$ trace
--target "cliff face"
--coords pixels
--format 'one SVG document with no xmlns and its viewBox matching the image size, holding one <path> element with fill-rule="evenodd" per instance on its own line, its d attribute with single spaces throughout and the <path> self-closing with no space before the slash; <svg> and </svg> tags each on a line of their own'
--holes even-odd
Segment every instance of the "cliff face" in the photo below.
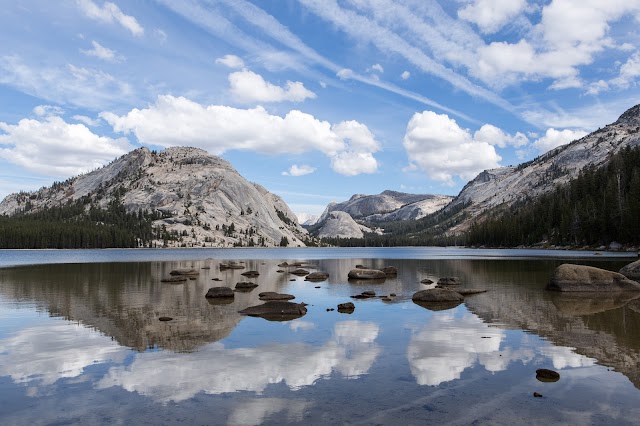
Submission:
<svg viewBox="0 0 640 426">
<path fill-rule="evenodd" d="M 291 245 L 302 246 L 306 231 L 297 224 L 296 217 L 283 200 L 259 185 L 248 182 L 225 160 L 197 148 L 175 147 L 157 153 L 141 148 L 122 156 L 103 168 L 31 193 L 10 194 L 0 205 L 0 214 L 13 214 L 29 203 L 32 211 L 59 205 L 85 197 L 89 198 L 90 202 L 104 208 L 115 199 L 120 200 L 128 212 L 147 211 L 160 211 L 163 215 L 163 219 L 156 221 L 153 226 L 179 233 L 186 245 L 228 246 L 241 241 L 245 246 L 250 242 L 271 246 L 278 245 L 285 236 Z M 228 230 L 233 224 L 233 231 Z"/>
</svg>

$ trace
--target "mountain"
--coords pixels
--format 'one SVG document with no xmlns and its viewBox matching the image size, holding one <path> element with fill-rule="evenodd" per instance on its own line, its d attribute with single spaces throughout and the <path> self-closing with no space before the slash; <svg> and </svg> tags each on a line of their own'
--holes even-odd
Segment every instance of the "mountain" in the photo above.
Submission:
<svg viewBox="0 0 640 426">
<path fill-rule="evenodd" d="M 339 203 L 330 203 L 317 222 L 322 222 L 331 211 L 342 211 L 348 213 L 353 219 L 368 221 L 387 221 L 398 220 L 419 219 L 447 205 L 454 198 L 449 196 L 422 194 L 411 194 L 387 190 L 377 195 L 368 195 L 358 194 L 354 195 L 347 201 Z"/>
<path fill-rule="evenodd" d="M 365 232 L 372 232 L 371 229 L 357 223 L 348 213 L 341 211 L 332 211 L 326 215 L 322 222 L 321 226 L 317 232 L 317 236 L 320 238 L 363 238 Z"/>
<path fill-rule="evenodd" d="M 273 246 L 284 245 L 303 246 L 308 233 L 296 222 L 296 217 L 283 200 L 257 184 L 248 182 L 227 161 L 196 148 L 172 147 L 158 153 L 145 148 L 137 149 L 90 173 L 71 178 L 64 182 L 29 193 L 23 192 L 7 196 L 0 204 L 0 215 L 31 214 L 79 202 L 87 209 L 107 209 L 115 203 L 122 206 L 128 213 L 137 213 L 141 217 L 150 212 L 154 215 L 153 227 L 157 232 L 151 245 L 222 247 L 236 245 L 256 245 Z"/>
<path fill-rule="evenodd" d="M 624 112 L 617 121 L 569 144 L 558 147 L 533 160 L 514 167 L 505 167 L 484 171 L 466 185 L 452 203 L 444 209 L 444 213 L 450 212 L 464 205 L 469 205 L 463 209 L 467 217 L 451 228 L 450 233 L 460 233 L 466 231 L 477 217 L 499 206 L 508 206 L 514 203 L 532 200 L 577 177 L 582 169 L 588 166 L 599 168 L 605 166 L 614 155 L 626 147 L 640 147 L 640 104 Z"/>
<path fill-rule="evenodd" d="M 320 218 L 320 215 L 307 213 L 298 213 L 296 214 L 298 221 L 298 223 L 305 226 L 309 226 L 313 225 L 317 223 L 319 218 Z"/>
</svg>

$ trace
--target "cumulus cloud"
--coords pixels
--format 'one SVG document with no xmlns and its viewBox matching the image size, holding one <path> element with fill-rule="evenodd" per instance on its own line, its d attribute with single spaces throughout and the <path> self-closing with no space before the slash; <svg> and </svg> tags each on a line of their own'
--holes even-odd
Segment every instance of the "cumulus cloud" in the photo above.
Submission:
<svg viewBox="0 0 640 426">
<path fill-rule="evenodd" d="M 484 124 L 479 130 L 474 133 L 473 139 L 477 142 L 483 142 L 503 148 L 508 146 L 521 147 L 528 144 L 529 140 L 527 136 L 520 132 L 518 132 L 514 135 L 507 134 L 502 130 L 497 127 L 490 124 Z"/>
<path fill-rule="evenodd" d="M 105 47 L 96 41 L 92 41 L 93 48 L 87 50 L 83 49 L 79 50 L 84 54 L 88 56 L 92 56 L 106 61 L 113 62 L 119 62 L 125 59 L 120 55 L 118 55 L 116 51 Z"/>
<path fill-rule="evenodd" d="M 92 127 L 96 127 L 101 125 L 102 123 L 100 119 L 98 117 L 97 119 L 93 119 L 87 116 L 81 115 L 75 115 L 71 118 L 73 119 L 81 122 L 88 126 Z"/>
<path fill-rule="evenodd" d="M 612 80 L 612 84 L 622 88 L 628 88 L 635 80 L 640 74 L 640 52 L 636 52 L 623 64 L 620 67 L 620 71 L 618 77 Z"/>
<path fill-rule="evenodd" d="M 104 165 L 116 157 L 126 153 L 133 149 L 126 138 L 114 139 L 93 134 L 84 124 L 68 124 L 60 117 L 53 115 L 49 115 L 40 120 L 22 119 L 15 125 L 0 122 L 0 157 L 10 162 L 21 166 L 35 173 L 66 177 L 90 171 Z"/>
<path fill-rule="evenodd" d="M 375 64 L 371 66 L 371 70 L 376 71 L 382 73 L 384 72 L 384 68 L 378 63 Z"/>
<path fill-rule="evenodd" d="M 224 65 L 224 66 L 235 69 L 239 69 L 244 67 L 244 62 L 239 56 L 228 54 L 224 56 L 215 60 L 215 63 Z"/>
<path fill-rule="evenodd" d="M 264 108 L 241 109 L 218 105 L 202 105 L 183 97 L 159 96 L 155 104 L 143 109 L 134 109 L 122 117 L 106 111 L 99 115 L 111 125 L 116 132 L 133 133 L 142 144 L 150 144 L 168 147 L 184 145 L 185 141 L 218 155 L 230 150 L 247 150 L 270 154 L 297 154 L 313 150 L 319 151 L 331 158 L 336 172 L 348 175 L 373 172 L 378 165 L 372 154 L 379 146 L 366 126 L 356 122 L 346 122 L 333 125 L 297 110 L 292 110 L 283 117 L 269 114 Z M 365 157 L 366 167 L 353 162 L 354 153 Z M 350 164 L 354 170 L 346 169 Z"/>
<path fill-rule="evenodd" d="M 404 80 L 405 80 L 409 79 L 411 75 L 409 71 L 405 71 L 401 74 L 401 78 Z"/>
<path fill-rule="evenodd" d="M 458 17 L 462 19 L 476 24 L 481 31 L 488 34 L 497 32 L 507 23 L 526 9 L 527 5 L 526 0 L 475 0 L 458 11 Z"/>
<path fill-rule="evenodd" d="M 416 113 L 408 123 L 403 144 L 409 158 L 410 164 L 423 170 L 428 174 L 430 178 L 452 184 L 454 177 L 458 176 L 464 180 L 470 180 L 483 170 L 499 167 L 500 156 L 496 152 L 494 146 L 484 141 L 475 141 L 468 130 L 460 128 L 456 122 L 445 114 L 441 115 L 431 111 L 425 111 L 421 113 Z"/>
<path fill-rule="evenodd" d="M 533 145 L 540 153 L 544 153 L 559 146 L 561 146 L 581 138 L 587 134 L 587 132 L 579 130 L 573 130 L 567 129 L 560 131 L 551 128 L 546 131 L 545 135 L 535 141 Z"/>
<path fill-rule="evenodd" d="M 35 115 L 40 117 L 51 116 L 59 116 L 64 114 L 64 109 L 58 106 L 46 105 L 40 105 L 35 107 L 34 107 L 33 111 Z"/>
<path fill-rule="evenodd" d="M 142 36 L 144 33 L 144 29 L 138 22 L 135 17 L 124 14 L 117 5 L 111 2 L 105 2 L 101 7 L 97 5 L 91 0 L 76 0 L 77 3 L 80 9 L 85 15 L 91 19 L 107 23 L 116 23 L 127 29 L 135 36 Z"/>
<path fill-rule="evenodd" d="M 299 102 L 303 101 L 308 98 L 312 99 L 316 97 L 315 93 L 305 88 L 302 82 L 297 82 L 287 81 L 284 87 L 277 86 L 264 80 L 263 76 L 248 70 L 244 70 L 232 73 L 228 77 L 230 85 L 230 91 L 232 95 L 237 101 L 245 103 L 264 102 L 280 102 L 284 101 Z"/>
<path fill-rule="evenodd" d="M 316 168 L 308 165 L 301 165 L 299 166 L 295 164 L 289 168 L 289 170 L 282 172 L 282 175 L 289 176 L 294 176 L 294 177 L 306 175 L 310 174 L 316 171 Z"/>
</svg>

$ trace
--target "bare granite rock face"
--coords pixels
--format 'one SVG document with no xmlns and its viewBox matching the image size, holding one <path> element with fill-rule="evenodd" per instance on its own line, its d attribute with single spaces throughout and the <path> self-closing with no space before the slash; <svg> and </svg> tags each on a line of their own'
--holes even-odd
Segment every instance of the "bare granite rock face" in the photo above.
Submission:
<svg viewBox="0 0 640 426">
<path fill-rule="evenodd" d="M 154 226 L 183 236 L 181 244 L 188 246 L 227 247 L 236 244 L 278 246 L 283 237 L 287 238 L 290 246 L 304 246 L 303 240 L 308 233 L 298 224 L 295 215 L 281 198 L 271 193 L 261 186 L 247 181 L 225 160 L 200 149 L 185 147 L 172 147 L 157 153 L 143 147 L 126 154 L 100 169 L 30 193 L 10 194 L 0 204 L 0 214 L 12 214 L 23 209 L 28 201 L 34 211 L 87 197 L 98 207 L 106 208 L 112 200 L 119 199 L 128 212 L 155 211 L 162 213 L 163 218 L 154 222 Z M 154 244 L 161 247 L 164 242 L 159 240 Z M 169 241 L 168 245 L 178 245 L 173 241 Z"/>
<path fill-rule="evenodd" d="M 368 228 L 358 224 L 348 213 L 340 211 L 333 211 L 327 215 L 321 228 L 318 233 L 318 237 L 323 238 L 331 237 L 346 238 L 361 238 L 364 236 L 364 232 L 373 232 Z"/>
</svg>

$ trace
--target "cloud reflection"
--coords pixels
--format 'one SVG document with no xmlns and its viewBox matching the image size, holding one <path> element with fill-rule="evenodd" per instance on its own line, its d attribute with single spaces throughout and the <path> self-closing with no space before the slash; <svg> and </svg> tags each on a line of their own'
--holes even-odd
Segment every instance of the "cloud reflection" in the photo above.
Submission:
<svg viewBox="0 0 640 426">
<path fill-rule="evenodd" d="M 7 338 L 0 341 L 0 376 L 10 376 L 15 383 L 23 383 L 33 385 L 50 385 L 62 378 L 72 378 L 79 377 L 87 366 L 100 363 L 111 362 L 122 362 L 127 351 L 109 338 L 91 329 L 86 328 L 80 325 L 57 321 L 52 325 L 42 325 L 26 328 Z"/>
<path fill-rule="evenodd" d="M 413 335 L 409 344 L 407 354 L 412 373 L 420 385 L 435 385 L 460 378 L 461 372 L 479 362 L 491 371 L 498 371 L 505 368 L 508 363 L 504 364 L 502 360 L 495 362 L 495 358 L 500 358 L 500 345 L 505 336 L 503 330 L 494 327 L 490 327 L 475 315 L 467 312 L 460 318 L 456 318 L 452 312 L 437 312 L 432 315 L 429 322 L 420 331 Z"/>
<path fill-rule="evenodd" d="M 289 423 L 298 422 L 303 421 L 304 411 L 311 406 L 310 402 L 296 400 L 276 398 L 264 398 L 262 399 L 257 399 L 242 403 L 237 405 L 229 417 L 228 424 L 233 425 L 256 425 L 263 424 L 267 417 L 276 413 L 287 412 L 287 419 Z"/>
<path fill-rule="evenodd" d="M 351 379 L 368 372 L 381 350 L 375 343 L 379 330 L 378 325 L 368 322 L 346 321 L 336 323 L 333 338 L 320 347 L 302 343 L 272 344 L 255 348 L 241 348 L 227 349 L 220 342 L 209 345 L 199 352 L 175 354 L 167 351 L 139 353 L 130 365 L 113 367 L 97 385 L 99 389 L 116 386 L 145 395 L 159 402 L 182 401 L 190 398 L 201 392 L 213 394 L 241 391 L 263 392 L 270 383 L 285 383 L 292 391 L 311 385 L 319 379 L 329 377 L 334 370 Z"/>
</svg>

